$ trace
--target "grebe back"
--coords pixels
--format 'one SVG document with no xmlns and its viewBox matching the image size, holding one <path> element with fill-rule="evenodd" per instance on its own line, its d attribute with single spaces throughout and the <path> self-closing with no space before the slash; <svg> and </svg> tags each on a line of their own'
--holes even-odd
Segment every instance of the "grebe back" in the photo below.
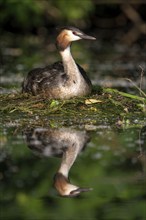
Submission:
<svg viewBox="0 0 146 220">
<path fill-rule="evenodd" d="M 90 94 L 92 89 L 92 85 L 90 80 L 86 74 L 82 67 L 76 64 L 71 54 L 70 49 L 71 42 L 83 39 L 95 40 L 96 38 L 85 34 L 77 28 L 71 27 L 66 27 L 61 29 L 57 37 L 56 41 L 56 45 L 62 58 L 62 62 L 57 62 L 51 65 L 47 66 L 43 68 L 36 68 L 29 72 L 22 85 L 22 92 L 29 93 L 33 95 L 37 95 L 42 94 L 49 99 L 68 99 L 75 96 L 82 96 Z"/>
</svg>

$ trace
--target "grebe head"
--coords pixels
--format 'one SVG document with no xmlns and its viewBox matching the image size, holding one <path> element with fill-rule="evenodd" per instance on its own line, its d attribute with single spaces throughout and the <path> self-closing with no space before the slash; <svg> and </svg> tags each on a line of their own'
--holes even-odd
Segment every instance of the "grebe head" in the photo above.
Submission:
<svg viewBox="0 0 146 220">
<path fill-rule="evenodd" d="M 74 27 L 63 27 L 65 28 L 61 28 L 59 33 L 57 37 L 56 44 L 58 49 L 61 50 L 65 50 L 69 45 L 70 47 L 71 42 L 76 41 L 83 39 L 90 40 L 96 40 L 96 38 L 88 35 L 84 33 L 78 29 Z"/>
<path fill-rule="evenodd" d="M 86 192 L 92 190 L 92 188 L 82 188 L 77 186 L 70 183 L 67 177 L 66 177 L 61 173 L 57 173 L 54 178 L 54 185 L 56 189 L 60 195 L 60 196 L 69 197 L 73 197 L 77 196 L 82 192 Z"/>
</svg>

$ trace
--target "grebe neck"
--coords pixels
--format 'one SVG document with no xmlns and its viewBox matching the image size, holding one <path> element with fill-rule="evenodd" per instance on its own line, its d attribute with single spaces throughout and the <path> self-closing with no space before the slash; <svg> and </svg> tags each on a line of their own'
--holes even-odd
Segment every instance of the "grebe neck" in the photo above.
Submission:
<svg viewBox="0 0 146 220">
<path fill-rule="evenodd" d="M 71 53 L 71 51 L 70 44 L 66 49 L 59 51 L 63 61 L 66 62 L 72 57 Z M 72 58 L 72 59 L 73 59 L 74 58 Z"/>
<path fill-rule="evenodd" d="M 72 56 L 70 48 L 70 44 L 65 50 L 61 51 L 60 50 L 60 55 L 61 55 L 64 68 L 65 73 L 70 76 L 76 76 L 78 81 L 79 79 L 80 73 L 78 68 Z"/>
</svg>

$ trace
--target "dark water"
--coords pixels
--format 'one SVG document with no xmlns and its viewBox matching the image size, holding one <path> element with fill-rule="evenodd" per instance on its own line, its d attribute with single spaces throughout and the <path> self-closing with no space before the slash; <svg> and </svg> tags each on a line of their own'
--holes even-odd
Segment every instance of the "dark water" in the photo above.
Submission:
<svg viewBox="0 0 146 220">
<path fill-rule="evenodd" d="M 0 172 L 1 186 L 0 190 L 1 200 L 1 219 L 82 219 L 121 219 L 132 220 L 137 219 L 144 220 L 146 216 L 145 206 L 146 202 L 146 157 L 145 153 L 146 147 L 146 127 L 140 128 L 141 127 L 133 128 L 113 129 L 109 126 L 92 126 L 87 125 L 83 128 L 76 127 L 56 128 L 46 127 L 48 128 L 34 127 L 21 130 L 15 125 L 10 123 L 2 127 L 0 155 Z M 76 197 L 61 197 L 54 187 L 53 179 L 61 164 L 62 158 L 62 152 L 65 156 L 65 160 L 74 162 L 69 173 L 69 178 L 71 183 L 80 187 L 88 187 L 93 189 L 82 193 Z"/>
</svg>

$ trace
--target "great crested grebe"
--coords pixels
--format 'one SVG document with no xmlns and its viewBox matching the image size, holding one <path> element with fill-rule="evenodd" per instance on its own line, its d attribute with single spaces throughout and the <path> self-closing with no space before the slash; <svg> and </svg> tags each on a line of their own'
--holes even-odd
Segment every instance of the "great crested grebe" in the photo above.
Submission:
<svg viewBox="0 0 146 220">
<path fill-rule="evenodd" d="M 85 34 L 77 28 L 73 27 L 65 27 L 61 28 L 56 40 L 56 45 L 62 58 L 62 62 L 57 62 L 52 65 L 47 66 L 43 68 L 36 68 L 29 72 L 27 76 L 22 85 L 22 92 L 31 93 L 29 94 L 35 95 L 44 94 L 46 98 L 53 99 L 68 99 L 75 96 L 82 96 L 87 95 L 91 93 L 92 86 L 91 82 L 83 68 L 76 64 L 71 54 L 70 49 L 71 42 L 83 39 L 91 40 L 95 40 L 96 38 Z"/>
<path fill-rule="evenodd" d="M 25 135 L 27 144 L 30 149 L 36 154 L 42 157 L 42 156 L 49 157 L 62 157 L 62 160 L 58 169 L 54 177 L 54 186 L 59 194 L 61 196 L 70 197 L 74 197 L 79 195 L 80 193 L 89 191 L 92 189 L 90 188 L 86 188 L 75 185 L 70 182 L 68 176 L 71 168 L 77 158 L 78 154 L 83 150 L 85 149 L 86 145 L 89 140 L 89 137 L 85 131 L 78 130 L 67 128 L 37 128 L 35 129 L 29 129 L 25 131 Z"/>
</svg>

